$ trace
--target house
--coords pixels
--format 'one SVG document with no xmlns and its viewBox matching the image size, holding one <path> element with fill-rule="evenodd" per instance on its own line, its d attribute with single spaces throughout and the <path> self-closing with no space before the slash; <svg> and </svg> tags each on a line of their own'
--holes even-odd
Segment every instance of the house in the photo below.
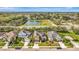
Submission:
<svg viewBox="0 0 79 59">
<path fill-rule="evenodd" d="M 52 41 L 56 39 L 57 41 L 61 41 L 62 39 L 58 34 L 58 33 L 53 31 L 49 31 L 48 33 L 48 37 L 49 41 Z"/>
<path fill-rule="evenodd" d="M 5 35 L 7 39 L 8 42 L 9 40 L 9 43 L 12 39 L 12 38 L 16 39 L 16 33 L 13 31 L 5 33 Z"/>
<path fill-rule="evenodd" d="M 34 31 L 34 38 L 35 36 L 34 41 L 35 43 L 39 43 L 39 37 L 37 31 Z"/>
<path fill-rule="evenodd" d="M 26 37 L 27 34 L 23 31 L 21 31 L 18 33 L 18 37 L 22 37 L 22 38 Z"/>
<path fill-rule="evenodd" d="M 46 34 L 43 32 L 39 32 L 40 38 L 41 36 L 41 41 L 44 42 L 47 40 Z"/>
<path fill-rule="evenodd" d="M 52 35 L 52 32 L 50 31 L 48 31 L 47 35 L 48 33 L 48 37 L 49 41 L 53 41 L 54 39 Z"/>
<path fill-rule="evenodd" d="M 5 32 L 0 32 L 0 39 L 4 39 L 5 41 L 4 37 L 5 39 Z"/>
<path fill-rule="evenodd" d="M 62 39 L 57 32 L 52 31 L 52 37 L 58 41 L 62 41 Z"/>
<path fill-rule="evenodd" d="M 18 37 L 20 37 L 24 38 L 30 36 L 32 34 L 28 31 L 21 31 L 18 33 Z"/>
</svg>

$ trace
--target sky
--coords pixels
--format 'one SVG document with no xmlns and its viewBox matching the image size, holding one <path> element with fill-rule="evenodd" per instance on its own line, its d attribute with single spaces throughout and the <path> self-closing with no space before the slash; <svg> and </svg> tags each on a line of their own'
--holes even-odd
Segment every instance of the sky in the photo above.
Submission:
<svg viewBox="0 0 79 59">
<path fill-rule="evenodd" d="M 0 12 L 79 12 L 79 7 L 0 7 Z"/>
</svg>

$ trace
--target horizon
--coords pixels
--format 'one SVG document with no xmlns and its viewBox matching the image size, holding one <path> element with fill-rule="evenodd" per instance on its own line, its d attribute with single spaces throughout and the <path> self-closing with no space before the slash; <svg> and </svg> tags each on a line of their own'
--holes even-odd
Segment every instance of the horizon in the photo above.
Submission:
<svg viewBox="0 0 79 59">
<path fill-rule="evenodd" d="M 79 7 L 0 7 L 0 12 L 79 12 Z"/>
</svg>

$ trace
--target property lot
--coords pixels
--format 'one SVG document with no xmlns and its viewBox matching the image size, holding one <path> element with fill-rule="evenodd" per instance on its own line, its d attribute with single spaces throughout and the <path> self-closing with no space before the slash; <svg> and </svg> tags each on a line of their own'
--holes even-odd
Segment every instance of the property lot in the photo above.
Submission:
<svg viewBox="0 0 79 59">
<path fill-rule="evenodd" d="M 56 27 L 58 26 L 56 25 L 52 22 L 49 20 L 30 20 L 28 21 L 24 24 L 20 26 L 15 29 L 14 28 L 10 28 L 9 30 L 7 29 L 6 31 L 5 29 L 1 30 L 0 39 L 1 37 L 0 42 L 0 49 L 41 49 L 39 50 L 44 49 L 66 49 L 69 48 L 67 49 L 72 48 L 79 48 L 79 35 L 77 34 L 73 31 L 68 31 L 70 32 L 66 31 L 57 31 L 55 30 L 57 29 L 53 30 L 55 26 Z M 22 28 L 19 28 L 20 27 Z"/>
<path fill-rule="evenodd" d="M 59 48 L 75 48 L 73 47 L 78 48 L 79 45 L 78 42 L 77 42 L 73 39 L 76 38 L 77 41 L 77 37 L 75 37 L 75 36 L 79 36 L 77 35 L 73 32 L 61 32 L 49 31 L 45 31 L 39 30 L 41 31 L 37 30 L 33 30 L 31 31 L 27 30 L 23 30 L 21 29 L 20 31 L 16 31 L 16 33 L 13 31 L 8 32 L 6 33 L 7 32 L 4 33 L 5 35 L 2 34 L 1 36 L 3 36 L 1 38 L 3 39 L 0 39 L 0 46 L 1 48 L 5 46 L 9 48 L 7 49 L 11 48 L 18 49 L 22 49 L 27 48 L 25 49 L 30 48 L 32 49 L 37 48 L 39 49 L 42 48 L 40 49 L 45 48 L 50 48 L 48 49 L 52 48 L 50 49 Z M 8 35 L 10 36 L 7 36 Z M 72 37 L 72 40 L 71 38 Z M 6 43 L 7 42 L 9 43 Z M 74 42 L 76 43 L 73 43 Z M 74 38 L 73 37 L 74 36 Z"/>
</svg>

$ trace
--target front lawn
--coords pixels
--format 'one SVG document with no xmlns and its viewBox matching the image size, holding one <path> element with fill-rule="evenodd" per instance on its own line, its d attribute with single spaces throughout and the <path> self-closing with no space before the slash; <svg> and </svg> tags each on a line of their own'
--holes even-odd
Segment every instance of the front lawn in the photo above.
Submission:
<svg viewBox="0 0 79 59">
<path fill-rule="evenodd" d="M 0 48 L 1 48 L 6 44 L 4 40 L 0 39 Z"/>
<path fill-rule="evenodd" d="M 10 45 L 12 49 L 13 48 L 18 48 L 16 47 L 21 48 L 24 46 L 23 40 L 22 42 L 23 38 L 17 37 L 15 41 Z"/>
<path fill-rule="evenodd" d="M 45 42 L 40 42 L 39 44 L 40 48 L 42 46 L 47 46 L 54 47 L 58 47 L 59 46 L 58 42 L 54 41 L 53 42 L 47 41 Z"/>
<path fill-rule="evenodd" d="M 28 45 L 29 48 L 32 48 L 34 45 L 33 41 L 32 43 L 31 41 Z"/>
<path fill-rule="evenodd" d="M 74 40 L 74 41 L 79 43 L 79 35 L 76 35 L 72 37 Z"/>
<path fill-rule="evenodd" d="M 63 39 L 65 35 L 66 36 L 71 36 L 74 40 L 75 42 L 79 42 L 79 35 L 78 35 L 73 32 L 59 32 L 59 34 Z"/>
<path fill-rule="evenodd" d="M 63 42 L 68 48 L 72 48 L 73 46 L 70 41 L 71 40 L 65 39 L 63 37 Z"/>
<path fill-rule="evenodd" d="M 14 44 L 10 47 L 14 48 L 18 48 L 16 47 L 22 48 L 24 45 L 25 44 L 20 42 L 16 44 Z"/>
</svg>

